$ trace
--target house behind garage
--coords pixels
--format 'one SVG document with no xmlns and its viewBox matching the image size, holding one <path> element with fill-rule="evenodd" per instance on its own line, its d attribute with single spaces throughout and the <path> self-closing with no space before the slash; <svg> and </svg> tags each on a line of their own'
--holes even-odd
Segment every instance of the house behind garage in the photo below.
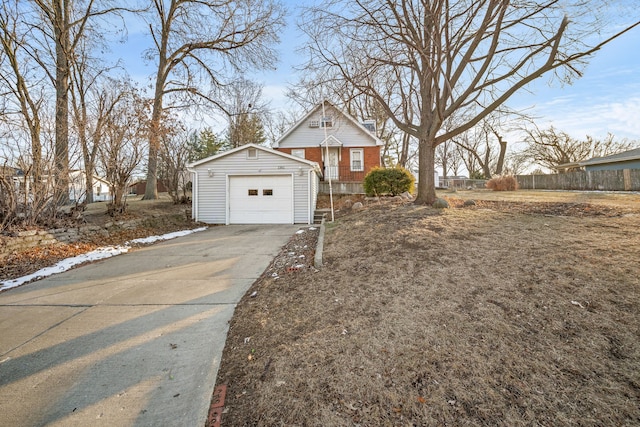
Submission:
<svg viewBox="0 0 640 427">
<path fill-rule="evenodd" d="M 193 163 L 187 166 L 193 177 L 192 217 L 195 221 L 212 224 L 311 224 L 316 206 L 320 169 L 317 163 L 268 148 L 252 144 L 248 144 Z"/>
</svg>

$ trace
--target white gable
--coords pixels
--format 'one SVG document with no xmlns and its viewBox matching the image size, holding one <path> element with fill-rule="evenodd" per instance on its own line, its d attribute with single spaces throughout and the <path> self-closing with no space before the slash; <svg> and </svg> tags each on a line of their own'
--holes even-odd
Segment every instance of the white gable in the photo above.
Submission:
<svg viewBox="0 0 640 427">
<path fill-rule="evenodd" d="M 324 115 L 322 105 L 319 105 L 308 113 L 278 140 L 274 146 L 278 148 L 301 148 L 321 146 L 327 137 L 334 137 L 328 141 L 339 141 L 342 147 L 363 147 L 384 145 L 382 141 L 351 116 L 343 112 L 331 104 L 325 101 Z"/>
</svg>

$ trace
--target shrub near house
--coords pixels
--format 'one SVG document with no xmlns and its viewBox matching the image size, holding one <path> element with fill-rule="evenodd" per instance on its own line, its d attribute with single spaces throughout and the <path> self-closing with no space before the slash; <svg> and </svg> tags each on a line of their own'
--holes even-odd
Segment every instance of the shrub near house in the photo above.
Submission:
<svg viewBox="0 0 640 427">
<path fill-rule="evenodd" d="M 388 168 L 374 167 L 366 176 L 363 183 L 365 192 L 367 196 L 388 195 L 398 195 L 406 192 L 413 193 L 415 185 L 415 177 L 406 169 L 398 167 L 396 168 Z"/>
</svg>

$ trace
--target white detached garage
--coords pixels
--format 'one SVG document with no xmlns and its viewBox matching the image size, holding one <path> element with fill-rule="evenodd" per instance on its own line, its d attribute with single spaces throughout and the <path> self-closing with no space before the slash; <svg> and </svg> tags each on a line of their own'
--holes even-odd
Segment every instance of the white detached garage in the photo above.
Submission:
<svg viewBox="0 0 640 427">
<path fill-rule="evenodd" d="M 192 216 L 196 221 L 213 224 L 275 224 L 312 223 L 316 202 L 320 170 L 317 163 L 264 147 L 252 144 L 248 144 L 193 163 L 187 166 L 193 177 Z"/>
</svg>

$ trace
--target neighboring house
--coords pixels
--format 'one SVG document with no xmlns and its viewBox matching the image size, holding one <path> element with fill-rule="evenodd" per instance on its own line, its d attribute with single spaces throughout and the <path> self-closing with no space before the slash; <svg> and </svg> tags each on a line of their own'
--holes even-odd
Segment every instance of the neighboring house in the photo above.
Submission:
<svg viewBox="0 0 640 427">
<path fill-rule="evenodd" d="M 141 195 L 145 194 L 146 190 L 146 180 L 141 180 L 133 183 L 128 186 L 128 194 L 137 195 Z M 167 187 L 164 184 L 161 180 L 157 180 L 157 190 L 160 194 L 168 191 Z"/>
<path fill-rule="evenodd" d="M 7 179 L 15 177 L 19 175 L 23 175 L 23 173 L 20 169 L 8 166 L 0 166 L 0 177 L 7 178 Z"/>
<path fill-rule="evenodd" d="M 69 198 L 72 203 L 81 203 L 85 201 L 87 192 L 86 181 L 86 172 L 83 170 L 74 170 L 69 173 Z M 93 182 L 92 186 L 93 200 L 95 202 L 112 200 L 109 187 L 110 183 L 104 179 L 97 176 L 93 175 Z"/>
<path fill-rule="evenodd" d="M 13 188 L 14 191 L 19 192 L 21 191 L 24 192 L 25 181 L 25 177 L 24 172 L 20 169 L 8 166 L 0 166 L 0 179 L 5 180 L 6 184 Z M 26 184 L 28 187 L 28 182 Z"/>
<path fill-rule="evenodd" d="M 568 172 L 580 170 L 590 171 L 611 170 L 640 169 L 640 148 L 636 148 L 631 150 L 603 157 L 596 157 L 586 160 L 558 165 L 554 168 L 559 172 Z"/>
<path fill-rule="evenodd" d="M 322 167 L 323 175 L 322 179 L 343 182 L 362 182 L 366 174 L 371 168 L 381 165 L 381 148 L 384 144 L 375 134 L 375 124 L 372 120 L 361 124 L 353 117 L 341 111 L 329 102 L 325 101 L 323 110 L 323 104 L 318 105 L 308 113 L 290 129 L 274 144 L 274 148 L 282 152 L 317 163 Z"/>
<path fill-rule="evenodd" d="M 212 224 L 250 224 L 273 223 L 289 224 L 298 223 L 309 224 L 313 223 L 320 172 L 318 164 L 283 152 L 252 144 L 248 144 L 195 162 L 187 166 L 193 177 L 192 217 L 197 221 Z"/>
<path fill-rule="evenodd" d="M 606 170 L 640 169 L 640 148 L 635 149 L 612 155 L 604 157 L 597 157 L 584 161 L 579 162 L 579 165 L 587 171 Z"/>
</svg>

